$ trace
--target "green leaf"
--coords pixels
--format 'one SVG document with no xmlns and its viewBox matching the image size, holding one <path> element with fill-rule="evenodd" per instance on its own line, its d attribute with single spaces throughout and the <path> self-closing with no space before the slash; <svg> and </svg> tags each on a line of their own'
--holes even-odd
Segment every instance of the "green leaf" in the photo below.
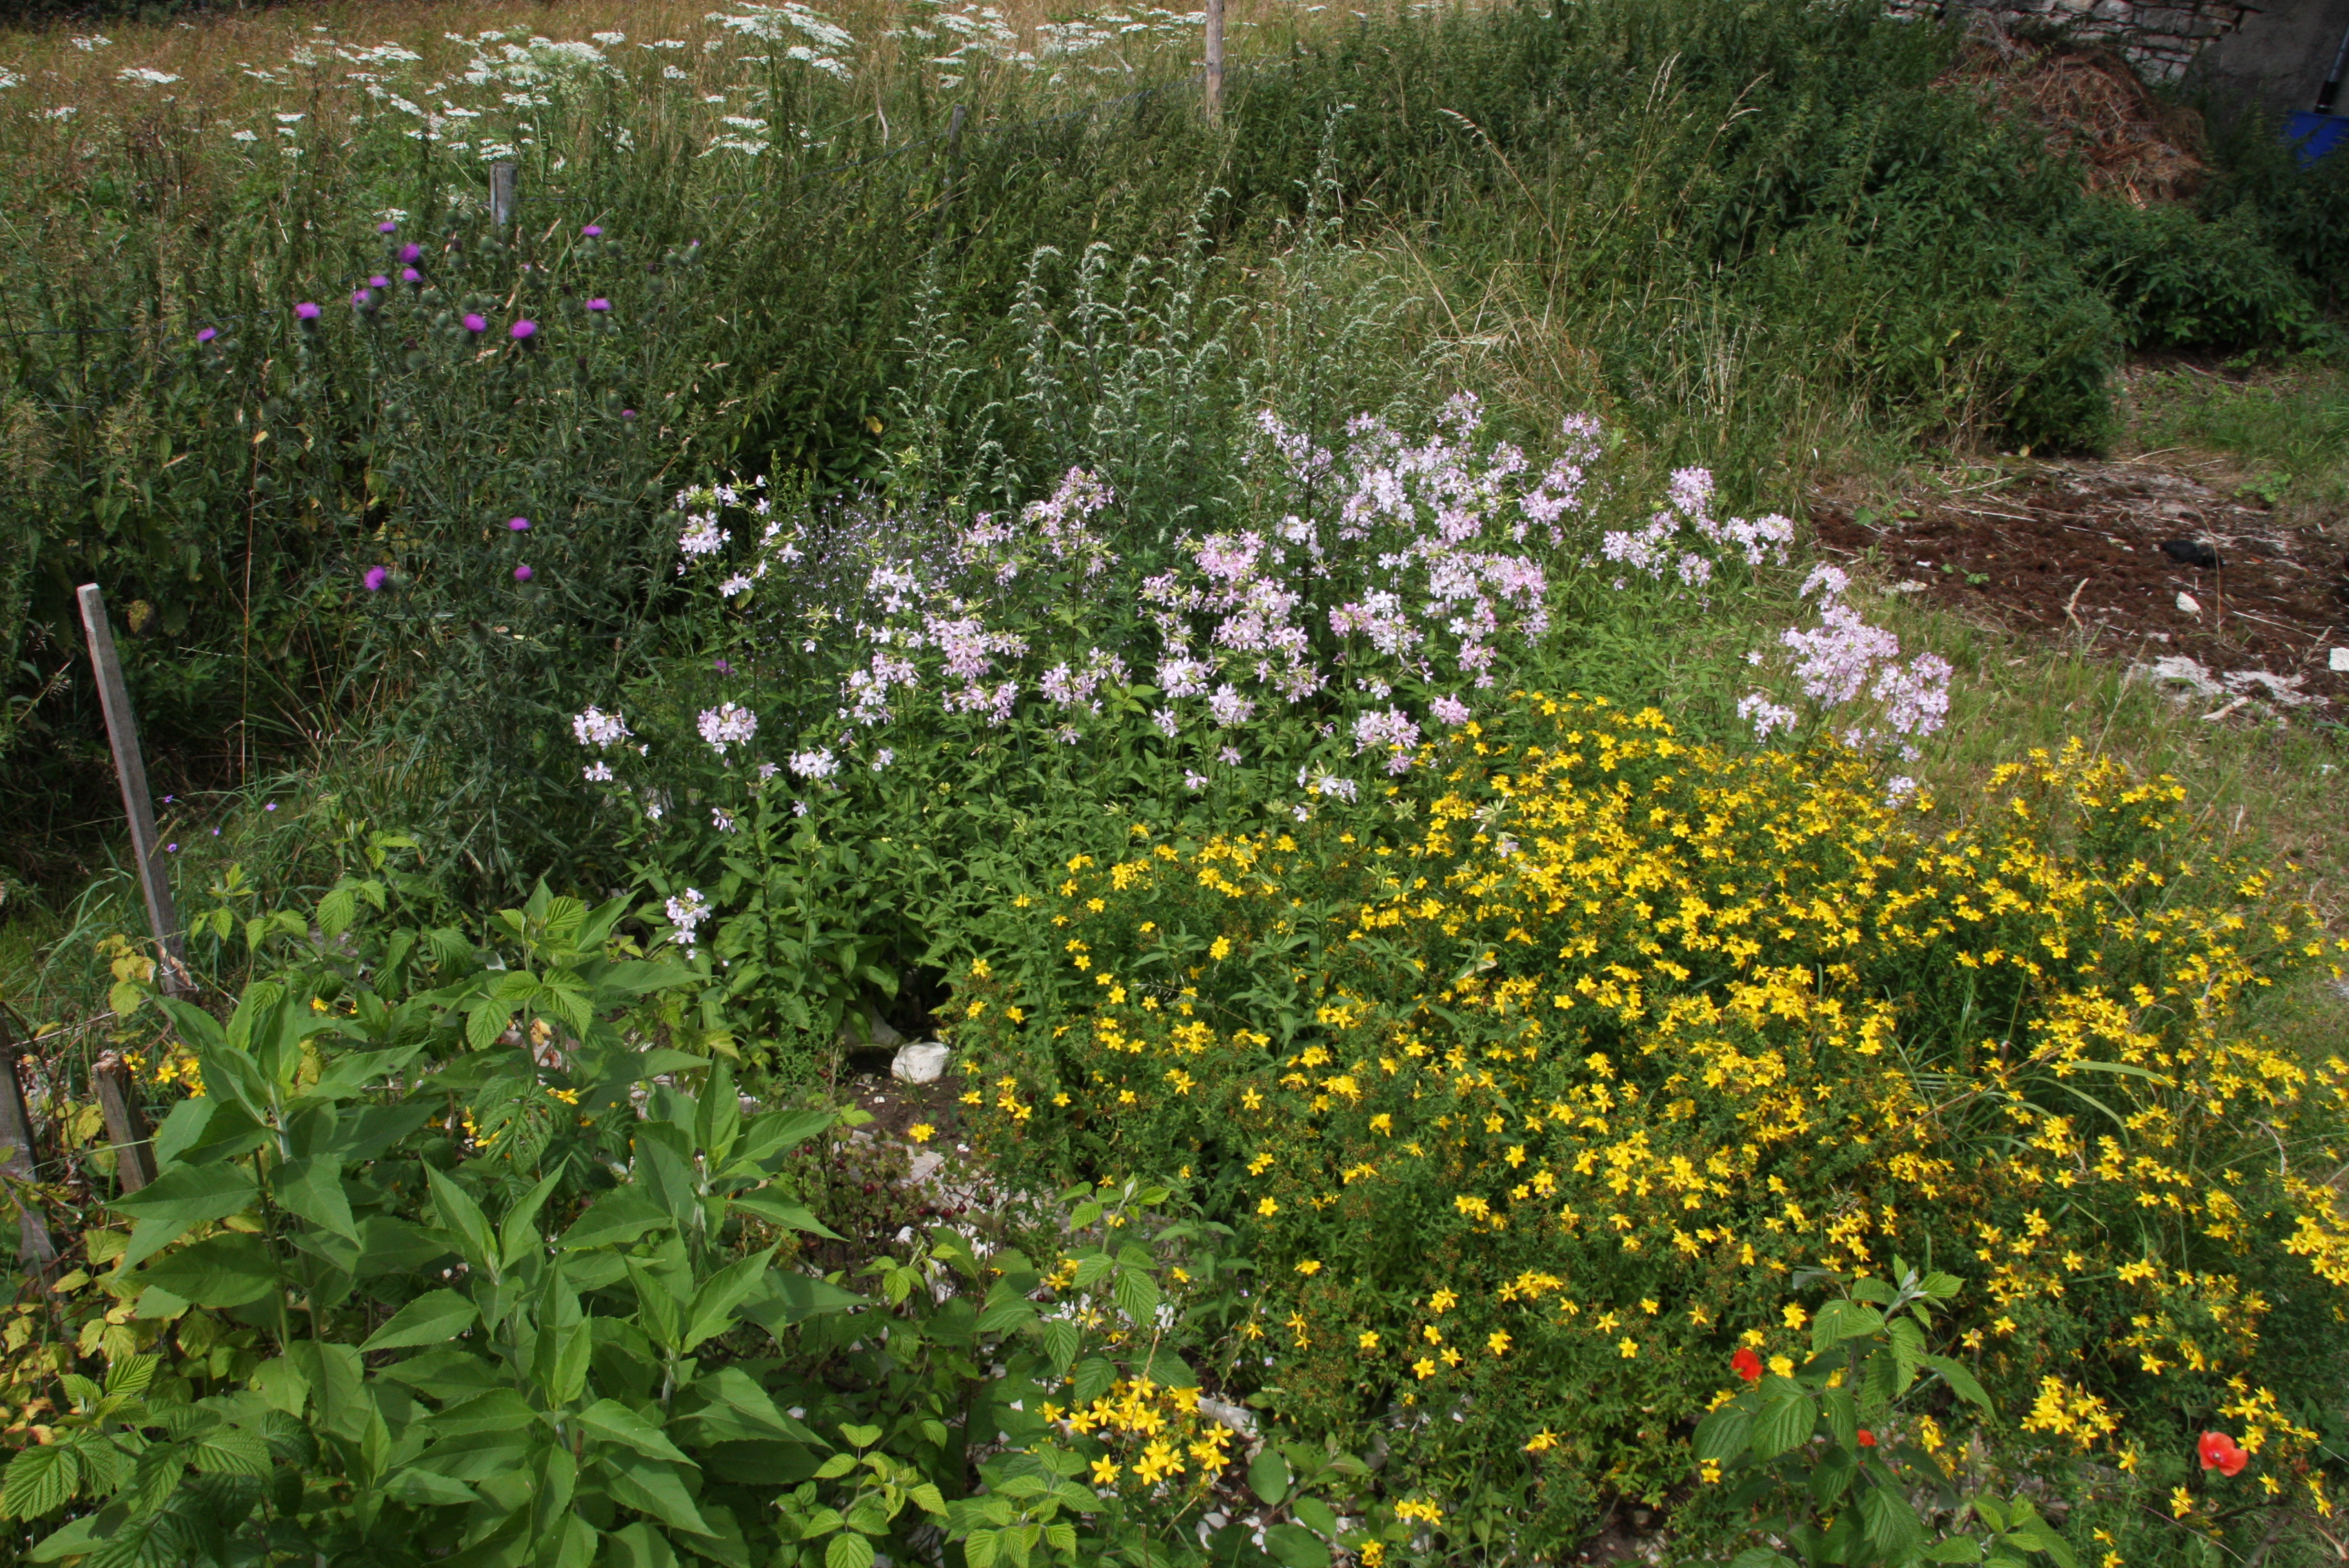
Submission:
<svg viewBox="0 0 2349 1568">
<path fill-rule="evenodd" d="M 1926 1548 L 1923 1556 L 1929 1561 L 1940 1563 L 1967 1564 L 1981 1562 L 1982 1545 L 1971 1537 L 1958 1535 L 1947 1538 Z"/>
<path fill-rule="evenodd" d="M 604 1194 L 564 1233 L 559 1245 L 566 1251 L 631 1243 L 648 1232 L 673 1223 L 669 1212 L 629 1187 L 620 1187 Z"/>
<path fill-rule="evenodd" d="M 614 1455 L 607 1452 L 598 1463 L 614 1501 L 690 1534 L 706 1537 L 714 1533 L 697 1510 L 678 1471 L 664 1461 L 637 1454 Z"/>
<path fill-rule="evenodd" d="M 843 1239 L 814 1217 L 805 1206 L 771 1192 L 752 1191 L 731 1196 L 728 1201 L 732 1209 L 789 1230 L 834 1240 Z"/>
<path fill-rule="evenodd" d="M 1065 1317 L 1046 1323 L 1042 1336 L 1046 1355 L 1055 1372 L 1065 1377 L 1081 1346 L 1081 1337 L 1078 1326 Z"/>
<path fill-rule="evenodd" d="M 341 1179 L 340 1161 L 320 1156 L 289 1161 L 277 1171 L 273 1184 L 274 1196 L 286 1210 L 333 1233 L 356 1242 L 357 1233 Z"/>
<path fill-rule="evenodd" d="M 1908 1501 L 1885 1486 L 1868 1486 L 1858 1494 L 1857 1507 L 1866 1538 L 1896 1562 L 1913 1554 L 1923 1537 L 1923 1524 Z"/>
<path fill-rule="evenodd" d="M 706 1439 L 712 1429 L 715 1411 L 727 1411 L 724 1429 L 743 1438 L 779 1437 L 821 1448 L 828 1446 L 815 1432 L 778 1408 L 767 1391 L 740 1367 L 729 1366 L 702 1375 L 690 1385 L 688 1393 L 703 1403 L 692 1411 Z"/>
<path fill-rule="evenodd" d="M 1273 1557 L 1287 1568 L 1328 1568 L 1332 1560 L 1329 1547 L 1311 1532 L 1295 1524 L 1281 1524 L 1271 1527 L 1266 1533 L 1266 1547 Z"/>
<path fill-rule="evenodd" d="M 725 1330 L 737 1310 L 759 1285 L 770 1266 L 775 1248 L 771 1246 L 729 1265 L 706 1280 L 696 1293 L 688 1315 L 681 1349 L 688 1350 Z"/>
<path fill-rule="evenodd" d="M 429 1292 L 405 1305 L 360 1346 L 362 1352 L 441 1344 L 452 1339 L 480 1321 L 477 1310 L 469 1299 L 454 1290 L 442 1288 Z"/>
<path fill-rule="evenodd" d="M 1823 1354 L 1842 1341 L 1882 1332 L 1887 1326 L 1882 1315 L 1872 1308 L 1855 1301 L 1833 1297 L 1822 1305 L 1812 1325 L 1813 1354 Z"/>
<path fill-rule="evenodd" d="M 1119 1270 L 1112 1292 L 1116 1303 L 1133 1323 L 1146 1332 L 1153 1326 L 1157 1309 L 1163 1299 L 1161 1289 L 1151 1274 L 1127 1266 Z"/>
<path fill-rule="evenodd" d="M 112 1201 L 110 1206 L 137 1221 L 117 1268 L 125 1274 L 201 1223 L 213 1222 L 243 1212 L 257 1202 L 258 1188 L 254 1177 L 242 1166 L 181 1164 L 135 1193 Z"/>
<path fill-rule="evenodd" d="M 1250 1487 L 1265 1504 L 1278 1506 L 1286 1496 L 1292 1479 L 1286 1459 L 1277 1450 L 1268 1447 L 1249 1464 L 1248 1478 Z"/>
<path fill-rule="evenodd" d="M 1989 1397 L 1969 1369 L 1958 1361 L 1946 1357 L 1929 1355 L 1921 1357 L 1921 1364 L 1938 1373 L 1957 1396 L 1988 1412 L 1994 1412 Z"/>
<path fill-rule="evenodd" d="M 678 1559 L 674 1550 L 665 1537 L 649 1524 L 638 1521 L 605 1537 L 606 1553 L 611 1568 L 677 1568 Z"/>
<path fill-rule="evenodd" d="M 1766 1460 L 1790 1451 L 1803 1444 L 1813 1435 L 1817 1414 L 1808 1395 L 1795 1387 L 1792 1392 L 1778 1393 L 1767 1400 L 1754 1424 L 1750 1444 L 1756 1458 Z"/>
<path fill-rule="evenodd" d="M 694 1462 L 665 1436 L 660 1428 L 645 1416 L 611 1398 L 604 1398 L 578 1412 L 574 1418 L 583 1430 L 604 1440 L 617 1443 L 647 1457 L 691 1466 Z"/>
<path fill-rule="evenodd" d="M 1334 1511 L 1319 1498 L 1300 1496 L 1291 1504 L 1292 1511 L 1299 1522 L 1324 1537 L 1334 1541 L 1340 1532 L 1340 1522 Z"/>
<path fill-rule="evenodd" d="M 4 1483 L 0 1483 L 0 1513 L 13 1519 L 30 1520 L 57 1510 L 72 1499 L 80 1482 L 81 1466 L 72 1449 L 53 1445 L 27 1447 L 17 1453 L 8 1465 Z"/>
<path fill-rule="evenodd" d="M 843 1532 L 833 1538 L 827 1548 L 825 1555 L 825 1568 L 873 1568 L 876 1553 L 872 1542 L 865 1536 L 852 1532 Z"/>
<path fill-rule="evenodd" d="M 1752 1414 L 1738 1404 L 1731 1404 L 1711 1412 L 1702 1420 L 1694 1437 L 1694 1449 L 1697 1459 L 1724 1464 L 1747 1449 L 1752 1434 Z"/>
<path fill-rule="evenodd" d="M 479 1501 L 472 1489 L 465 1483 L 419 1469 L 409 1468 L 395 1472 L 383 1485 L 384 1493 L 395 1500 L 422 1506 L 466 1506 Z"/>
<path fill-rule="evenodd" d="M 136 1277 L 138 1285 L 160 1288 L 195 1305 L 218 1310 L 244 1305 L 265 1297 L 278 1284 L 273 1258 L 260 1236 L 226 1233 L 196 1243 L 153 1261 Z"/>
<path fill-rule="evenodd" d="M 274 1468 L 267 1442 L 259 1432 L 224 1426 L 214 1428 L 189 1439 L 182 1451 L 191 1464 L 200 1472 L 265 1479 Z"/>
<path fill-rule="evenodd" d="M 435 1166 L 427 1164 L 425 1168 L 442 1226 L 458 1239 L 465 1257 L 474 1269 L 495 1278 L 498 1272 L 499 1256 L 493 1231 L 480 1206 L 459 1184 Z"/>
<path fill-rule="evenodd" d="M 1729 1568 L 1795 1568 L 1789 1559 L 1767 1548 L 1754 1547 L 1741 1553 L 1733 1560 Z"/>
</svg>

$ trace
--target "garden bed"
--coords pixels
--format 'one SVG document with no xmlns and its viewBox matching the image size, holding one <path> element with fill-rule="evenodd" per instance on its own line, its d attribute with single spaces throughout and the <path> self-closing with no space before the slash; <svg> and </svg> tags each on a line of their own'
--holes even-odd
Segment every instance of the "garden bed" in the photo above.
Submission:
<svg viewBox="0 0 2349 1568">
<path fill-rule="evenodd" d="M 1892 591 L 2027 634 L 2074 640 L 2096 652 L 2132 660 L 2188 696 L 2251 696 L 2245 710 L 2333 715 L 2349 696 L 2349 672 L 2332 667 L 2332 649 L 2349 644 L 2349 578 L 2339 544 L 2318 527 L 2290 524 L 2255 494 L 2226 492 L 2184 468 L 2138 461 L 2015 461 L 1883 511 L 1838 500 L 1823 503 L 1813 514 L 1817 543 L 1826 553 L 1876 562 Z M 2176 541 L 2207 545 L 2219 561 L 2213 569 L 2175 560 L 2162 546 Z M 2199 686 L 2181 659 L 2205 672 Z"/>
</svg>

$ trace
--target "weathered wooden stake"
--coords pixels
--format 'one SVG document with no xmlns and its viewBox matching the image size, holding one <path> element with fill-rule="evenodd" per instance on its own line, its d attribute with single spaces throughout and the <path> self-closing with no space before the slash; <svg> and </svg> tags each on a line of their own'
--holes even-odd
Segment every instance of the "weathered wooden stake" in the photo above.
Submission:
<svg viewBox="0 0 2349 1568">
<path fill-rule="evenodd" d="M 117 1181 L 125 1194 L 138 1191 L 155 1180 L 154 1157 L 146 1123 L 139 1106 L 132 1075 L 116 1052 L 107 1050 L 98 1057 L 92 1080 L 110 1144 L 117 1153 Z"/>
<path fill-rule="evenodd" d="M 1225 66 L 1223 0 L 1206 0 L 1205 83 L 1205 102 L 1209 121 L 1219 125 L 1222 118 Z"/>
<path fill-rule="evenodd" d="M 36 1178 L 33 1133 L 16 1066 L 16 1046 L 5 1012 L 0 1012 L 0 1143 L 7 1146 L 0 1153 L 0 1174 L 14 1190 L 10 1195 L 19 1212 L 19 1263 L 27 1274 L 44 1279 L 53 1269 L 57 1254 L 44 1213 L 31 1188 Z"/>
<path fill-rule="evenodd" d="M 132 839 L 132 846 L 151 927 L 159 948 L 158 984 L 169 995 L 181 995 L 191 990 L 175 906 L 154 821 L 135 721 L 99 587 L 87 583 L 78 589 L 78 599 Z"/>
<path fill-rule="evenodd" d="M 492 163 L 490 170 L 490 200 L 493 223 L 501 229 L 513 218 L 518 202 L 518 166 L 512 161 L 501 160 Z"/>
</svg>

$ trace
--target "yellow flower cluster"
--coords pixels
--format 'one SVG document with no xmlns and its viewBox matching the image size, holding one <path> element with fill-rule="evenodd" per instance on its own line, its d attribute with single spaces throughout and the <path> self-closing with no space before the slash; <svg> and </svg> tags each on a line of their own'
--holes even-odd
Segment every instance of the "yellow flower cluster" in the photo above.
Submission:
<svg viewBox="0 0 2349 1568">
<path fill-rule="evenodd" d="M 997 1150 L 1009 1161 L 1049 1158 L 1054 1128 L 1135 1168 L 1196 1166 L 1224 1191 L 1266 1282 L 1241 1332 L 1278 1351 L 1267 1379 L 1328 1411 L 1469 1394 L 1547 1367 L 1551 1386 L 1471 1404 L 1522 1412 L 1509 1450 L 1546 1454 L 1526 1434 L 1574 1431 L 1619 1482 L 1662 1474 L 1654 1431 L 1702 1408 L 1740 1328 L 1749 1344 L 1801 1352 L 1801 1309 L 1777 1312 L 1796 1269 L 1869 1270 L 1892 1256 L 1965 1258 L 1982 1367 L 2033 1405 L 2024 1429 L 2078 1449 L 2112 1440 L 2145 1381 L 2180 1368 L 2268 1396 L 2253 1261 L 2288 1252 L 2309 1289 L 2349 1288 L 2349 1210 L 2328 1186 L 2279 1174 L 2276 1148 L 2337 1150 L 2349 1137 L 2349 1061 L 2302 1057 L 2243 1029 L 2240 1003 L 2294 968 L 2340 952 L 2310 911 L 2273 897 L 2269 872 L 2224 862 L 2191 836 L 2174 782 L 2137 779 L 2076 745 L 1998 770 L 1977 798 L 1939 818 L 1888 804 L 1872 768 L 1848 753 L 1733 755 L 1681 741 L 1660 715 L 1533 695 L 1505 721 L 1422 754 L 1448 786 L 1414 827 L 1398 800 L 1392 843 L 1363 825 L 1145 844 L 1112 865 L 1071 865 L 1055 938 L 1071 967 L 1059 992 L 974 975 L 964 1032 L 996 1074 Z M 1629 1389 L 1620 1418 L 1599 1421 L 1566 1367 Z M 2105 1372 L 2077 1367 L 2080 1336 L 2127 1324 L 2087 1357 Z M 996 997 L 1028 1010 L 1025 1030 L 983 1010 Z M 2271 1418 L 2271 1440 L 2309 1446 Z"/>
<path fill-rule="evenodd" d="M 1109 1451 L 1092 1461 L 1091 1477 L 1096 1486 L 1115 1486 L 1128 1477 L 1146 1489 L 1180 1481 L 1194 1492 L 1209 1490 L 1230 1460 L 1231 1430 L 1198 1414 L 1198 1389 L 1169 1387 L 1143 1377 L 1120 1380 L 1087 1404 L 1065 1409 L 1055 1404 L 1043 1405 L 1040 1413 L 1071 1435 L 1092 1438 L 1107 1445 Z"/>
</svg>

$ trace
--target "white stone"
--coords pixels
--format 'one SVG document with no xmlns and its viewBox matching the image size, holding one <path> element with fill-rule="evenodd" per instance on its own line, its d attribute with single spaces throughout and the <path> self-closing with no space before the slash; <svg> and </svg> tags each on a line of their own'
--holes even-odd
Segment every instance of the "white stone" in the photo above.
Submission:
<svg viewBox="0 0 2349 1568">
<path fill-rule="evenodd" d="M 2329 658 L 2329 669 L 2333 672 L 2349 673 L 2349 648 L 2336 647 L 2330 650 Z"/>
<path fill-rule="evenodd" d="M 918 1084 L 934 1082 L 942 1076 L 951 1053 L 947 1046 L 934 1042 L 919 1042 L 902 1046 L 894 1057 L 891 1069 L 893 1077 L 903 1081 Z"/>
<path fill-rule="evenodd" d="M 2200 607 L 2198 601 L 2190 594 L 2181 591 L 2176 595 L 2176 604 L 2180 611 L 2191 615 L 2199 615 Z"/>
</svg>

